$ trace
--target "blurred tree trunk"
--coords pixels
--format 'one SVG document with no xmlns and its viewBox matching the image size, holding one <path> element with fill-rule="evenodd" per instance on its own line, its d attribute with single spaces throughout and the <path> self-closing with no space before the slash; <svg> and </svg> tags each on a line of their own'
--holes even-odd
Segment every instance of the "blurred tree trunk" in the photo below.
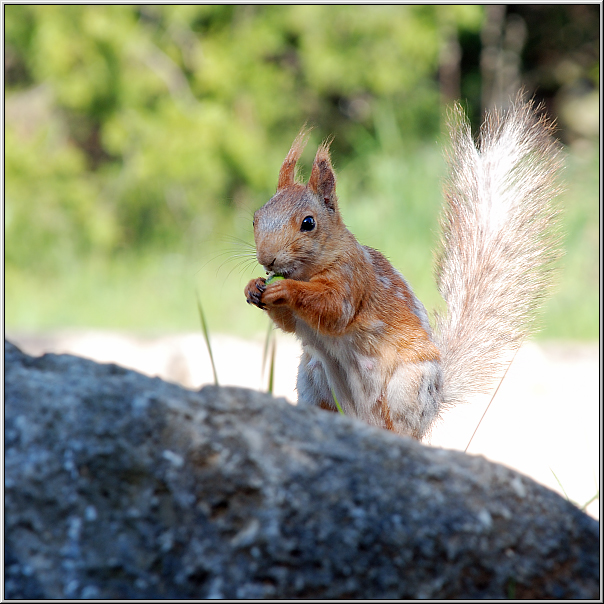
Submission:
<svg viewBox="0 0 604 604">
<path fill-rule="evenodd" d="M 483 112 L 495 105 L 506 108 L 521 86 L 520 70 L 522 61 L 521 56 L 526 41 L 527 33 L 524 20 L 518 15 L 507 15 L 507 7 L 503 5 L 486 5 L 485 10 L 485 19 L 481 34 L 482 48 L 481 58 L 482 96 L 482 108 Z"/>
<path fill-rule="evenodd" d="M 442 43 L 439 58 L 439 84 L 441 96 L 441 102 L 443 106 L 449 105 L 454 101 L 460 99 L 461 93 L 460 80 L 461 82 L 461 49 L 458 38 L 458 34 L 455 26 L 450 23 L 442 27 Z"/>
</svg>

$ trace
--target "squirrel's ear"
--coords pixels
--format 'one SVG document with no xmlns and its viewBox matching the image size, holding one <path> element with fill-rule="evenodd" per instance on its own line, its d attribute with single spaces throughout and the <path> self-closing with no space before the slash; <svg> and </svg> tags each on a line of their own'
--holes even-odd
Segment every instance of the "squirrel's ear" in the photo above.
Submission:
<svg viewBox="0 0 604 604">
<path fill-rule="evenodd" d="M 337 206 L 337 199 L 335 193 L 336 182 L 335 175 L 331 162 L 329 153 L 329 149 L 332 139 L 329 139 L 320 146 L 316 154 L 308 184 L 309 188 L 314 192 L 323 198 L 328 208 L 335 210 Z"/>
<path fill-rule="evenodd" d="M 305 124 L 294 141 L 281 167 L 278 178 L 277 191 L 295 184 L 295 166 L 303 151 L 308 141 L 310 130 L 306 128 L 306 124 Z"/>
</svg>

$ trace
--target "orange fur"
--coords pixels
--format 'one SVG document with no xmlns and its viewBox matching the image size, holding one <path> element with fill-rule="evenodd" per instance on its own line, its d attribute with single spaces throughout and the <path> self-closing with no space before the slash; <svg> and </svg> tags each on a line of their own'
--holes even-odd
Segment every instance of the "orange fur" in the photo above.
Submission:
<svg viewBox="0 0 604 604">
<path fill-rule="evenodd" d="M 297 162 L 302 154 L 308 141 L 309 131 L 303 128 L 302 129 L 294 141 L 281 167 L 278 179 L 277 190 L 280 190 L 295 184 L 295 169 Z"/>
</svg>

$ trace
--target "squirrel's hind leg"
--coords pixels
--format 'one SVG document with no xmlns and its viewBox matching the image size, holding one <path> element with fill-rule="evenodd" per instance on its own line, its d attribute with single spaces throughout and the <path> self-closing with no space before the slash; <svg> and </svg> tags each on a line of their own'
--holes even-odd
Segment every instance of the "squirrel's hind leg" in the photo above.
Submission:
<svg viewBox="0 0 604 604">
<path fill-rule="evenodd" d="M 438 361 L 422 361 L 424 362 L 402 364 L 396 369 L 387 386 L 387 400 L 394 432 L 404 435 L 408 435 L 420 440 L 428 434 L 441 408 L 441 398 L 442 372 Z"/>
</svg>

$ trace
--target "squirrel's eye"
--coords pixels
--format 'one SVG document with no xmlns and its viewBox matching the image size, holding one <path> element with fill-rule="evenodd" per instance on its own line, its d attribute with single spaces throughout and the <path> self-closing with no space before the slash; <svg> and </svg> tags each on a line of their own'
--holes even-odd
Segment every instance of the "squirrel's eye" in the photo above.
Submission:
<svg viewBox="0 0 604 604">
<path fill-rule="evenodd" d="M 313 217 L 312 216 L 309 216 L 305 217 L 301 224 L 301 231 L 310 231 L 314 229 L 315 227 L 315 221 Z"/>
</svg>

